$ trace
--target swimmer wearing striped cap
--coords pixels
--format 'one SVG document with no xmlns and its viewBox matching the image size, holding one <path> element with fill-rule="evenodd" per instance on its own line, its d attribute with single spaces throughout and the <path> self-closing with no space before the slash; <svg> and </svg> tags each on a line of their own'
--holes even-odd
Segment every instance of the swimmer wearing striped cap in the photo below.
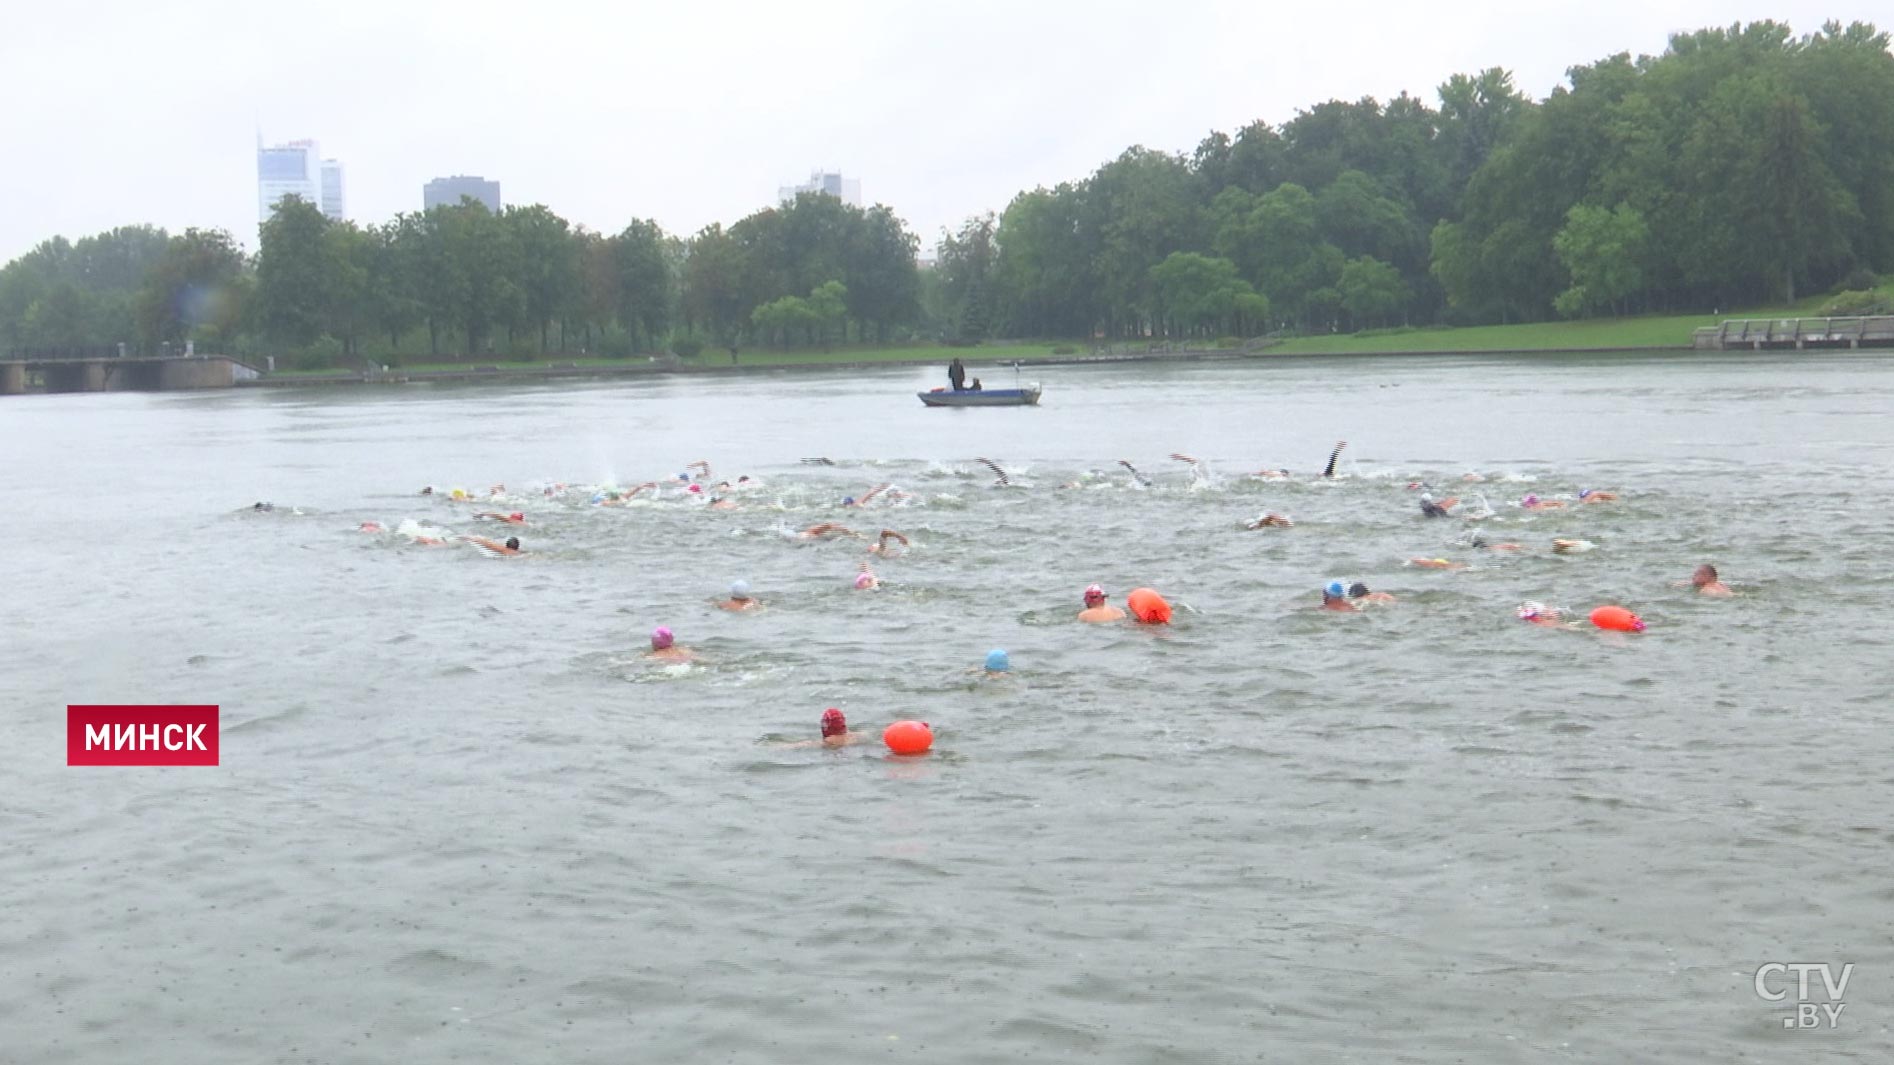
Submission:
<svg viewBox="0 0 1894 1065">
<path fill-rule="evenodd" d="M 1102 623 L 1125 619 L 1126 615 L 1122 609 L 1109 605 L 1104 591 L 1100 585 L 1092 584 L 1086 588 L 1083 594 L 1084 608 L 1078 615 L 1078 620 L 1090 623 Z"/>
</svg>

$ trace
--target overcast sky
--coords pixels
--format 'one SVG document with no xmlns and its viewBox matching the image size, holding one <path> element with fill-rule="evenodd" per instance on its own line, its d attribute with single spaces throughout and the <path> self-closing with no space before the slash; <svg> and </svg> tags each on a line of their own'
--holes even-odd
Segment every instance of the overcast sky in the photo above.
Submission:
<svg viewBox="0 0 1894 1065">
<path fill-rule="evenodd" d="M 543 203 L 573 222 L 613 233 L 634 217 L 651 217 L 675 235 L 746 216 L 819 167 L 859 178 L 864 201 L 890 204 L 931 249 L 941 228 L 1006 204 L 1019 190 L 1081 178 L 1132 144 L 1186 152 L 1212 129 L 1230 131 L 1259 118 L 1277 125 L 1319 100 L 1414 93 L 1436 104 L 1434 88 L 1453 73 L 1503 65 L 1535 99 L 1560 82 L 1566 68 L 1617 52 L 1660 53 L 1671 32 L 1773 17 L 1806 34 L 1828 19 L 1894 21 L 1894 6 L 1853 0 L 1590 0 L 1578 2 L 1267 4 L 1252 0 L 1010 0 L 727 2 L 488 3 L 483 0 L 317 0 L 292 6 L 253 0 L 12 0 L 0 44 L 0 262 L 57 233 L 75 237 L 130 223 L 225 228 L 250 249 L 256 246 L 255 142 L 312 138 L 346 166 L 348 216 L 371 224 L 420 207 L 424 182 L 460 172 L 501 180 L 506 203 Z"/>
</svg>

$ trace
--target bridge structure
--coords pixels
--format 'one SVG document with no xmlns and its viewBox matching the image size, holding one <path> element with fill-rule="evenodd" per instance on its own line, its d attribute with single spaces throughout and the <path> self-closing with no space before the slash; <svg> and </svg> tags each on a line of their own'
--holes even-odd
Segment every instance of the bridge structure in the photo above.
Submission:
<svg viewBox="0 0 1894 1065">
<path fill-rule="evenodd" d="M 9 359 L 0 356 L 0 395 L 47 393 L 127 391 L 162 391 L 228 388 L 260 376 L 257 370 L 230 357 L 219 355 L 143 357 L 28 357 Z"/>
<path fill-rule="evenodd" d="M 1894 347 L 1894 316 L 1850 316 L 1765 319 L 1733 319 L 1695 330 L 1692 345 L 1699 350 L 1846 349 Z"/>
</svg>

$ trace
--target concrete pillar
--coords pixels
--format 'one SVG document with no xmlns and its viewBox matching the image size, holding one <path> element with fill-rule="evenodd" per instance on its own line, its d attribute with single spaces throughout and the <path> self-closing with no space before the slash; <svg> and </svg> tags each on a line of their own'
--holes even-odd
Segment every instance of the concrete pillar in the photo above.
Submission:
<svg viewBox="0 0 1894 1065">
<path fill-rule="evenodd" d="M 187 360 L 165 360 L 161 365 L 157 386 L 161 390 L 177 390 L 231 387 L 234 383 L 234 364 L 227 359 L 215 358 L 196 358 Z"/>
<path fill-rule="evenodd" d="M 26 383 L 26 369 L 24 363 L 10 363 L 0 364 L 0 395 L 16 395 L 25 393 Z"/>
<path fill-rule="evenodd" d="M 89 392 L 106 391 L 107 368 L 103 362 L 95 361 L 87 361 L 83 366 L 80 390 Z"/>
</svg>

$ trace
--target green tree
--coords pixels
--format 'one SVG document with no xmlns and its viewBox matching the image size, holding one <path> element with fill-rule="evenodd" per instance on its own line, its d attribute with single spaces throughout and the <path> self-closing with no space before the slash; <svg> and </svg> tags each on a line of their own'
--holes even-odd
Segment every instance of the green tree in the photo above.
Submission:
<svg viewBox="0 0 1894 1065">
<path fill-rule="evenodd" d="M 846 319 L 848 311 L 848 289 L 841 282 L 832 280 L 823 283 L 812 290 L 806 302 L 825 345 L 829 344 L 831 335 L 838 332 L 846 339 Z"/>
<path fill-rule="evenodd" d="M 1400 272 L 1392 265 L 1366 256 L 1349 261 L 1341 271 L 1335 288 L 1341 307 L 1350 317 L 1357 328 L 1365 324 L 1386 325 L 1400 317 L 1412 296 Z"/>
<path fill-rule="evenodd" d="M 226 231 L 192 229 L 169 241 L 164 254 L 147 273 L 138 295 L 137 316 L 142 338 L 150 345 L 191 341 L 224 344 L 233 340 L 243 314 L 244 301 L 250 296 L 242 254 Z"/>
<path fill-rule="evenodd" d="M 1624 203 L 1612 210 L 1578 203 L 1568 212 L 1566 225 L 1553 237 L 1554 248 L 1572 278 L 1572 286 L 1555 299 L 1555 309 L 1564 317 L 1578 317 L 1606 307 L 1624 313 L 1624 301 L 1643 286 L 1642 263 L 1649 231 L 1640 212 Z"/>
<path fill-rule="evenodd" d="M 553 321 L 563 316 L 580 298 L 579 273 L 579 247 L 566 221 L 542 205 L 506 207 L 502 217 L 517 253 L 518 275 L 516 282 L 521 292 L 523 319 L 538 329 L 540 354 L 550 351 L 550 329 Z"/>
<path fill-rule="evenodd" d="M 273 340 L 299 347 L 309 344 L 324 332 L 325 318 L 338 300 L 335 262 L 325 249 L 325 236 L 331 224 L 315 205 L 295 195 L 283 197 L 262 227 L 256 267 L 257 318 L 265 334 Z"/>
<path fill-rule="evenodd" d="M 620 324 L 635 337 L 638 351 L 650 350 L 660 343 L 670 327 L 673 299 L 672 264 L 662 229 L 654 221 L 633 221 L 613 241 L 617 271 L 618 317 Z"/>
</svg>

